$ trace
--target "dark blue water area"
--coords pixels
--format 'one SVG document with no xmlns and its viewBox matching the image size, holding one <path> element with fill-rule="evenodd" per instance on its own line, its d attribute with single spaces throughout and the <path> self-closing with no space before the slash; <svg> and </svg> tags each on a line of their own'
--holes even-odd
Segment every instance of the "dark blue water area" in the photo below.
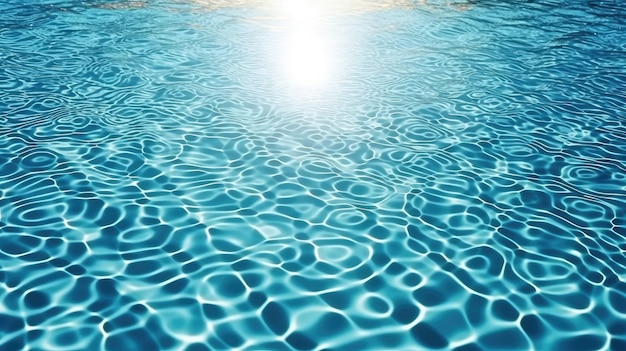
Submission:
<svg viewBox="0 0 626 351">
<path fill-rule="evenodd" d="M 622 1 L 333 1 L 281 0 L 234 1 L 152 0 L 134 1 L 10 0 L 0 3 L 0 350 L 381 350 L 626 350 L 626 4 Z"/>
</svg>

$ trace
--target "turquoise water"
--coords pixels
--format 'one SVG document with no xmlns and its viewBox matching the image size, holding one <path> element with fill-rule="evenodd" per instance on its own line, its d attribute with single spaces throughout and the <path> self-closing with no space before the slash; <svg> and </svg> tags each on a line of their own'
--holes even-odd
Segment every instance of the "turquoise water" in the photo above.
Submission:
<svg viewBox="0 0 626 351">
<path fill-rule="evenodd" d="M 4 0 L 0 8 L 0 350 L 450 350 L 626 350 L 626 7 L 622 1 L 331 1 L 202 1 L 180 0 L 112 1 Z"/>
</svg>

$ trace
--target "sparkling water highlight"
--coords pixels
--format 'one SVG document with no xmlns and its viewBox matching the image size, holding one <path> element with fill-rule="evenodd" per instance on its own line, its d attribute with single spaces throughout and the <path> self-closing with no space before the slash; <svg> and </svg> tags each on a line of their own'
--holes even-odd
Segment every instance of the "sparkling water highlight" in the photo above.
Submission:
<svg viewBox="0 0 626 351">
<path fill-rule="evenodd" d="M 457 350 L 626 350 L 626 4 L 621 1 L 481 1 L 255 0 L 247 1 L 139 0 L 4 0 L 0 5 L 0 350 L 173 350 L 318 351 Z"/>
</svg>

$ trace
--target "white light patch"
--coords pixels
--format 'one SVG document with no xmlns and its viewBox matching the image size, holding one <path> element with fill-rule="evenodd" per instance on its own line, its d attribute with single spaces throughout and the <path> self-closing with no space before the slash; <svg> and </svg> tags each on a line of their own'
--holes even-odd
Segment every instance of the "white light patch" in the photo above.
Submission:
<svg viewBox="0 0 626 351">
<path fill-rule="evenodd" d="M 315 1 L 299 0 L 282 0 L 282 6 L 283 14 L 291 21 L 299 25 L 312 26 L 322 17 L 322 9 L 323 5 Z"/>
<path fill-rule="evenodd" d="M 327 34 L 328 31 L 324 22 L 330 11 L 328 3 L 308 0 L 281 0 L 281 16 L 284 20 L 284 41 L 280 48 L 281 66 L 288 81 L 295 86 L 299 87 L 316 88 L 323 86 L 329 79 L 331 75 L 332 57 L 332 52 L 329 48 L 330 39 Z"/>
<path fill-rule="evenodd" d="M 299 31 L 293 35 L 286 48 L 285 64 L 286 72 L 290 80 L 295 84 L 299 86 L 312 87 L 317 87 L 321 86 L 328 81 L 330 75 L 331 61 L 331 57 L 323 38 L 316 34 L 308 31 Z"/>
</svg>

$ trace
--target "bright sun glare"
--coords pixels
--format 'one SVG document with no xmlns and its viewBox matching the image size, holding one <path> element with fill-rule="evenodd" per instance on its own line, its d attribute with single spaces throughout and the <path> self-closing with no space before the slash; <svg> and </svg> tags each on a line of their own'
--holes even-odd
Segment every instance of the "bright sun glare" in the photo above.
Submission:
<svg viewBox="0 0 626 351">
<path fill-rule="evenodd" d="M 300 85 L 309 86 L 319 86 L 328 80 L 330 64 L 329 54 L 326 48 L 323 38 L 313 33 L 295 33 L 289 42 L 286 57 L 286 70 L 291 80 Z"/>
<path fill-rule="evenodd" d="M 296 85 L 304 87 L 320 87 L 329 79 L 332 62 L 327 38 L 322 27 L 322 6 L 311 0 L 282 0 L 282 9 L 287 22 L 287 36 L 284 60 L 284 67 L 289 80 Z"/>
</svg>

